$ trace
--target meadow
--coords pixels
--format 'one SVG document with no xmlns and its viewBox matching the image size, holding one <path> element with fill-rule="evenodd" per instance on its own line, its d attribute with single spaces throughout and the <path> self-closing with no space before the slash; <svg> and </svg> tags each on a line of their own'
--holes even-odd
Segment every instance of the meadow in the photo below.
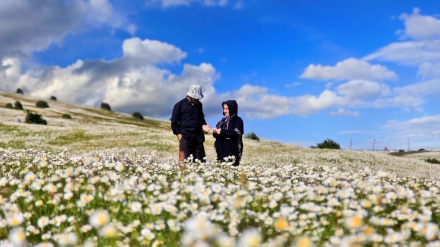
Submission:
<svg viewBox="0 0 440 247">
<path fill-rule="evenodd" d="M 172 134 L 168 122 L 149 118 L 138 120 L 129 115 L 90 107 L 75 106 L 56 101 L 47 100 L 49 108 L 41 109 L 34 107 L 37 99 L 15 94 L 0 93 L 0 207 L 0 245 L 5 246 L 357 246 L 440 246 L 440 202 L 439 191 L 440 165 L 427 163 L 422 159 L 405 156 L 397 157 L 381 152 L 313 149 L 265 140 L 244 139 L 244 154 L 242 165 L 235 168 L 227 160 L 219 165 L 214 161 L 213 138 L 207 134 L 205 148 L 208 156 L 204 163 L 190 160 L 182 167 L 176 162 L 177 140 Z M 40 113 L 47 120 L 48 125 L 25 124 L 16 120 L 25 118 L 26 112 L 2 107 L 7 103 L 14 103 L 18 99 L 26 109 Z M 70 114 L 72 119 L 63 119 L 61 114 Z"/>
</svg>

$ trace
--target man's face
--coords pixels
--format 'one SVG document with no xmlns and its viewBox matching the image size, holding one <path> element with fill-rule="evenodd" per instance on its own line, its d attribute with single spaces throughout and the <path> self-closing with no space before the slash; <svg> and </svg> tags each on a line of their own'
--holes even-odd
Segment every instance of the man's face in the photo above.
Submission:
<svg viewBox="0 0 440 247">
<path fill-rule="evenodd" d="M 197 105 L 199 102 L 199 100 L 191 97 L 189 95 L 188 97 L 190 101 L 193 105 Z"/>
</svg>

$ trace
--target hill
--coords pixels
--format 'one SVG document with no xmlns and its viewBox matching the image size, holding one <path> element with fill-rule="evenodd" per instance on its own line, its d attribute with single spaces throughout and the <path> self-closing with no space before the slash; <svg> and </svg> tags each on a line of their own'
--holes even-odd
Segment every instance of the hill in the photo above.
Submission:
<svg viewBox="0 0 440 247">
<path fill-rule="evenodd" d="M 109 153 L 121 151 L 142 154 L 146 154 L 164 158 L 170 162 L 175 162 L 178 147 L 176 137 L 172 134 L 169 121 L 147 118 L 140 120 L 126 114 L 90 107 L 74 105 L 55 100 L 39 99 L 19 94 L 0 92 L 0 129 L 1 135 L 0 148 L 21 150 L 30 149 L 56 153 L 63 152 L 79 155 L 94 153 Z M 343 171 L 358 170 L 367 167 L 373 170 L 383 170 L 406 176 L 434 178 L 440 178 L 440 165 L 432 164 L 422 161 L 428 157 L 438 157 L 439 152 L 427 152 L 422 156 L 410 156 L 394 157 L 386 153 L 378 152 L 335 150 L 311 149 L 298 146 L 264 140 L 259 141 L 244 139 L 244 146 L 243 165 L 273 166 L 280 166 L 280 164 L 305 164 L 315 166 L 324 166 L 335 167 Z M 15 101 L 20 101 L 25 109 L 42 115 L 49 124 L 45 125 L 25 124 L 24 120 L 26 116 L 26 111 L 6 108 L 7 103 L 14 105 Z M 214 161 L 215 153 L 212 147 L 214 140 L 212 136 L 207 135 L 205 146 L 208 160 Z M 49 104 L 49 108 L 35 108 L 37 100 L 44 100 Z M 73 118 L 69 119 L 63 118 L 62 114 L 68 114 Z"/>
</svg>

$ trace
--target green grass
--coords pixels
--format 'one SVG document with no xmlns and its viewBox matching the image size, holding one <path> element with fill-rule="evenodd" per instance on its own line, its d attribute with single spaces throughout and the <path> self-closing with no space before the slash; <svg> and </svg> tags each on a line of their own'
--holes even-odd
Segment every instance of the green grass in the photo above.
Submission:
<svg viewBox="0 0 440 247">
<path fill-rule="evenodd" d="M 15 149 L 23 149 L 27 148 L 26 144 L 24 140 L 12 140 L 14 141 L 6 142 L 0 141 L 0 147 L 6 149 L 10 148 Z"/>
<path fill-rule="evenodd" d="M 87 133 L 83 130 L 75 130 L 70 133 L 59 136 L 54 140 L 49 141 L 48 144 L 52 145 L 56 145 L 61 146 L 73 143 L 79 143 L 86 142 L 92 139 L 92 136 L 85 134 Z"/>
</svg>

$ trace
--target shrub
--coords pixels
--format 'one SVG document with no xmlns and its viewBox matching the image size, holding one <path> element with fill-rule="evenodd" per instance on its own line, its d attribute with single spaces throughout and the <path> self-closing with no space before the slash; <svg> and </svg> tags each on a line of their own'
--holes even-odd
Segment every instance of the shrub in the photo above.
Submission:
<svg viewBox="0 0 440 247">
<path fill-rule="evenodd" d="M 324 140 L 322 143 L 318 143 L 317 145 L 317 148 L 324 149 L 341 149 L 339 144 L 334 141 L 330 139 L 328 139 Z"/>
<path fill-rule="evenodd" d="M 8 103 L 4 106 L 7 108 L 8 108 L 12 109 L 13 107 L 12 103 Z"/>
<path fill-rule="evenodd" d="M 425 163 L 426 162 L 433 164 L 440 164 L 440 160 L 439 160 L 435 158 L 427 158 L 429 159 L 425 159 Z"/>
<path fill-rule="evenodd" d="M 62 114 L 61 118 L 62 117 L 64 119 L 72 119 L 72 118 L 70 114 Z"/>
<path fill-rule="evenodd" d="M 101 105 L 101 109 L 102 109 L 106 110 L 111 111 L 111 108 L 109 104 L 108 103 L 102 102 Z"/>
<path fill-rule="evenodd" d="M 17 89 L 16 93 L 19 94 L 24 94 L 24 91 L 22 89 L 18 88 Z"/>
<path fill-rule="evenodd" d="M 260 140 L 259 138 L 255 133 L 251 132 L 252 133 L 249 133 L 243 136 L 248 139 L 255 140 L 259 141 Z"/>
<path fill-rule="evenodd" d="M 144 120 L 144 118 L 142 114 L 138 112 L 134 112 L 132 115 L 133 117 L 139 119 L 140 120 Z"/>
<path fill-rule="evenodd" d="M 50 98 L 50 100 L 52 100 L 56 101 L 58 99 L 56 97 L 52 95 Z"/>
<path fill-rule="evenodd" d="M 14 108 L 19 110 L 23 110 L 23 107 L 20 101 L 16 101 L 14 104 Z"/>
<path fill-rule="evenodd" d="M 42 100 L 40 100 L 36 102 L 36 107 L 39 108 L 49 108 L 49 106 L 47 102 Z"/>
<path fill-rule="evenodd" d="M 42 115 L 35 113 L 30 112 L 32 111 L 27 111 L 27 114 L 25 119 L 25 123 L 34 124 L 47 125 L 47 121 L 46 120 L 42 118 Z"/>
</svg>

